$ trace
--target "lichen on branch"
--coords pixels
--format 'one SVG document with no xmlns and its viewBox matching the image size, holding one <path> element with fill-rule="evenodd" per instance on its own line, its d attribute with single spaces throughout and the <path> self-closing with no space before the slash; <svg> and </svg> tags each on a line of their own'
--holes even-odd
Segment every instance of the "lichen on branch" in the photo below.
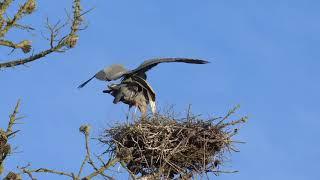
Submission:
<svg viewBox="0 0 320 180">
<path fill-rule="evenodd" d="M 9 155 L 13 152 L 11 152 L 12 150 L 11 146 L 9 143 L 9 139 L 15 136 L 16 133 L 20 131 L 18 130 L 13 131 L 15 130 L 13 128 L 15 124 L 16 124 L 18 120 L 24 118 L 22 117 L 17 117 L 18 112 L 19 114 L 20 100 L 18 100 L 12 113 L 9 117 L 9 120 L 8 125 L 6 130 L 4 130 L 0 128 L 0 173 L 1 175 L 4 169 L 4 162 L 8 156 Z"/>
<path fill-rule="evenodd" d="M 5 62 L 0 62 L 0 69 L 8 68 L 26 64 L 27 63 L 43 58 L 49 54 L 56 52 L 64 52 L 76 46 L 79 38 L 78 33 L 81 29 L 80 27 L 83 21 L 83 17 L 82 16 L 86 13 L 82 13 L 81 0 L 73 0 L 73 16 L 68 19 L 72 22 L 66 22 L 61 25 L 57 24 L 55 26 L 51 26 L 47 20 L 47 26 L 49 30 L 50 34 L 48 39 L 49 41 L 49 48 L 42 50 L 38 51 L 38 53 L 32 54 L 27 57 L 16 59 L 8 60 Z M 36 8 L 36 0 L 27 0 L 19 9 L 15 15 L 11 18 L 5 18 L 4 15 L 8 7 L 14 2 L 9 0 L 4 0 L 0 5 L 0 46 L 3 46 L 15 49 L 20 49 L 26 54 L 30 52 L 32 48 L 31 40 L 24 40 L 19 43 L 15 43 L 12 41 L 4 38 L 6 34 L 9 30 L 13 28 L 19 29 L 25 29 L 30 30 L 35 29 L 32 27 L 18 24 L 18 21 L 24 17 L 24 16 L 32 14 Z M 63 35 L 61 33 L 61 29 L 67 27 L 67 24 L 70 28 L 69 33 Z M 60 38 L 58 38 L 58 34 Z"/>
</svg>

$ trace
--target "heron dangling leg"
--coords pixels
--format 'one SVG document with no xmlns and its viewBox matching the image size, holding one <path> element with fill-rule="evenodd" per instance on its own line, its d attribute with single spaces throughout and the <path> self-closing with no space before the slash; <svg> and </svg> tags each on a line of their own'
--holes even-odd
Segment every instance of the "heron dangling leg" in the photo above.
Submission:
<svg viewBox="0 0 320 180">
<path fill-rule="evenodd" d="M 146 104 L 144 105 L 139 105 L 138 107 L 141 113 L 141 120 L 145 120 L 145 119 L 147 116 L 147 108 Z"/>
<path fill-rule="evenodd" d="M 136 106 L 135 105 L 133 116 L 134 121 L 136 119 L 136 115 L 138 107 Z"/>
<path fill-rule="evenodd" d="M 128 111 L 126 115 L 126 119 L 128 122 L 129 118 L 130 112 L 132 106 L 130 104 L 128 107 Z"/>
</svg>

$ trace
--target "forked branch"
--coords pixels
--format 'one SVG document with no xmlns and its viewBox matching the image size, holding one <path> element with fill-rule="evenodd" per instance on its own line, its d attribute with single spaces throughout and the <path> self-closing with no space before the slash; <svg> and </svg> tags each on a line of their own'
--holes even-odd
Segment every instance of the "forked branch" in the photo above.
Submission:
<svg viewBox="0 0 320 180">
<path fill-rule="evenodd" d="M 86 151 L 84 160 L 82 161 L 81 165 L 77 174 L 68 172 L 60 171 L 55 170 L 46 168 L 32 169 L 28 168 L 32 165 L 28 164 L 27 166 L 18 168 L 22 171 L 19 175 L 26 174 L 29 178 L 33 180 L 36 179 L 33 174 L 36 173 L 46 173 L 59 175 L 68 177 L 72 179 L 73 180 L 80 180 L 80 179 L 84 180 L 88 180 L 99 175 L 105 179 L 113 180 L 114 178 L 104 173 L 105 171 L 119 162 L 119 158 L 109 159 L 109 161 L 105 164 L 101 165 L 100 167 L 96 166 L 91 156 L 89 143 L 90 131 L 90 126 L 88 125 L 84 125 L 79 128 L 80 132 L 84 134 L 85 136 L 85 147 Z M 82 173 L 86 164 L 89 164 L 94 170 L 93 172 L 88 175 L 83 177 Z"/>
<path fill-rule="evenodd" d="M 73 0 L 73 16 L 71 20 L 70 30 L 68 34 L 63 36 L 59 39 L 56 39 L 62 27 L 52 27 L 49 29 L 50 35 L 50 48 L 41 51 L 28 57 L 10 60 L 6 62 L 0 63 L 0 69 L 1 69 L 23 65 L 30 62 L 40 59 L 52 53 L 57 52 L 63 52 L 76 46 L 79 37 L 78 37 L 77 33 L 79 32 L 81 24 L 83 20 L 82 19 L 83 14 L 81 14 L 81 7 L 80 0 Z M 35 0 L 28 0 L 24 5 L 20 7 L 20 8 L 16 14 L 12 19 L 5 20 L 3 17 L 4 12 L 6 11 L 8 6 L 13 2 L 11 1 L 4 1 L 0 6 L 0 45 L 8 47 L 15 49 L 22 49 L 23 52 L 26 53 L 30 52 L 31 48 L 31 41 L 25 40 L 19 43 L 14 43 L 11 41 L 3 39 L 4 35 L 13 27 L 25 27 L 27 26 L 18 25 L 17 21 L 27 14 L 31 14 L 35 8 Z M 28 29 L 31 28 L 27 25 Z"/>
<path fill-rule="evenodd" d="M 20 100 L 19 99 L 14 109 L 12 114 L 10 116 L 8 126 L 6 130 L 2 130 L 0 127 L 0 174 L 2 173 L 4 169 L 4 165 L 3 165 L 5 160 L 8 156 L 8 155 L 12 153 L 11 146 L 8 141 L 12 137 L 18 132 L 19 132 L 19 130 L 13 131 L 13 126 L 16 124 L 17 120 L 21 119 L 23 117 L 17 117 L 17 115 L 19 111 L 20 104 Z"/>
</svg>

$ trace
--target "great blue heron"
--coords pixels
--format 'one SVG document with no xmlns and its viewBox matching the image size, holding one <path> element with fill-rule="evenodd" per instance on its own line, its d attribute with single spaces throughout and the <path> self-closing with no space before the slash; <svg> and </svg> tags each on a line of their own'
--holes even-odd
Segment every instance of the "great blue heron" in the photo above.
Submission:
<svg viewBox="0 0 320 180">
<path fill-rule="evenodd" d="M 155 113 L 155 94 L 151 87 L 146 80 L 147 78 L 146 72 L 160 63 L 179 62 L 183 63 L 200 64 L 205 64 L 210 62 L 204 60 L 184 58 L 159 58 L 145 61 L 135 69 L 131 70 L 127 70 L 123 65 L 119 64 L 115 64 L 105 68 L 101 70 L 88 80 L 81 84 L 78 88 L 82 88 L 83 87 L 94 78 L 104 81 L 111 81 L 121 79 L 121 82 L 118 84 L 113 84 L 108 86 L 109 89 L 103 92 L 108 93 L 115 97 L 114 103 L 122 102 L 129 105 L 129 107 L 134 106 L 138 107 L 142 114 L 146 114 L 147 104 L 150 104 L 153 113 Z"/>
<path fill-rule="evenodd" d="M 129 80 L 125 80 L 118 84 L 114 84 L 108 85 L 108 89 L 103 91 L 104 93 L 108 93 L 115 97 L 113 103 L 117 103 L 121 101 L 122 102 L 129 105 L 129 110 L 132 106 L 136 106 L 140 111 L 143 116 L 145 116 L 147 112 L 147 107 L 149 103 L 153 114 L 156 112 L 155 97 L 155 93 L 151 86 L 143 79 L 139 77 L 133 77 L 133 78 Z"/>
</svg>

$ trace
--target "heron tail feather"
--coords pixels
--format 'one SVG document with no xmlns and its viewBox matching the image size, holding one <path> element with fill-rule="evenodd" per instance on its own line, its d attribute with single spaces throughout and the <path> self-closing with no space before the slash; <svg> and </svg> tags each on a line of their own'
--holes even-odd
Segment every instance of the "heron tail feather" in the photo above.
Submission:
<svg viewBox="0 0 320 180">
<path fill-rule="evenodd" d="M 156 105 L 155 101 L 152 101 L 151 99 L 150 104 L 151 110 L 153 114 L 156 114 Z"/>
<path fill-rule="evenodd" d="M 148 97 L 151 110 L 154 115 L 156 112 L 156 104 L 154 100 L 152 98 L 149 92 L 147 92 Z"/>
</svg>

